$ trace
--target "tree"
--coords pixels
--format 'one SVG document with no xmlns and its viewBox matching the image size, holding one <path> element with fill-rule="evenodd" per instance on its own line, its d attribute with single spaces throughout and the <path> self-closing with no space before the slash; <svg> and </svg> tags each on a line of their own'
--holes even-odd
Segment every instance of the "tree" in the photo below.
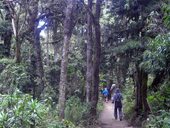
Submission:
<svg viewBox="0 0 170 128">
<path fill-rule="evenodd" d="M 93 59 L 94 57 L 93 64 L 93 69 L 92 84 L 93 92 L 92 92 L 91 111 L 92 115 L 96 115 L 97 113 L 97 108 L 98 98 L 99 88 L 98 90 L 99 86 L 99 76 L 100 60 L 101 46 L 101 42 L 100 35 L 101 37 L 100 29 L 100 25 L 99 20 L 100 20 L 101 4 L 102 1 L 101 0 L 97 0 L 96 3 L 95 17 L 94 22 L 95 38 L 94 48 L 93 51 L 94 49 L 94 54 Z"/>
<path fill-rule="evenodd" d="M 87 20 L 87 27 L 88 25 L 87 30 L 87 48 L 86 52 L 87 56 L 87 60 L 86 71 L 87 69 L 86 74 L 86 101 L 88 104 L 91 100 L 92 84 L 92 74 L 93 76 L 92 71 L 93 73 L 92 64 L 93 64 L 92 61 L 93 42 L 92 31 L 92 18 L 90 13 L 92 13 L 92 5 L 93 1 L 92 0 L 88 0 L 88 6 L 89 10 Z"/>
<path fill-rule="evenodd" d="M 44 72 L 42 60 L 41 53 L 40 36 L 41 29 L 42 31 L 46 25 L 46 23 L 44 23 L 44 25 L 38 28 L 39 20 L 41 16 L 41 14 L 39 18 L 38 16 L 38 6 L 39 1 L 35 0 L 30 3 L 29 12 L 29 28 L 31 31 L 31 36 L 33 43 L 32 41 L 33 51 L 33 55 L 35 59 L 33 63 L 35 62 L 35 73 L 36 75 L 34 79 L 36 82 L 35 86 L 34 84 L 33 94 L 34 98 L 36 98 L 40 99 L 40 96 L 44 88 Z"/>
<path fill-rule="evenodd" d="M 63 49 L 62 55 L 61 68 L 60 76 L 59 91 L 59 116 L 62 120 L 64 117 L 65 103 L 66 99 L 65 99 L 66 94 L 67 80 L 67 71 L 68 59 L 68 55 L 70 40 L 72 34 L 73 26 L 73 13 L 75 6 L 76 5 L 74 0 L 72 0 L 68 2 L 67 5 L 65 13 L 64 28 L 64 32 Z"/>
</svg>

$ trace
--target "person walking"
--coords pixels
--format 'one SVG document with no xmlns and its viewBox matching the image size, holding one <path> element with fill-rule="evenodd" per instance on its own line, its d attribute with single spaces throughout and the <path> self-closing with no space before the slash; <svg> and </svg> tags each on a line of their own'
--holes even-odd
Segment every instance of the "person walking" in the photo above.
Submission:
<svg viewBox="0 0 170 128">
<path fill-rule="evenodd" d="M 113 101 L 111 102 L 114 103 L 114 116 L 117 121 L 118 118 L 118 116 L 121 122 L 123 117 L 122 110 L 122 103 L 123 97 L 121 93 L 119 88 L 116 88 L 115 92 L 112 98 Z"/>
<path fill-rule="evenodd" d="M 105 102 L 108 102 L 108 97 L 109 93 L 107 88 L 105 87 L 102 93 L 105 99 Z"/>
</svg>

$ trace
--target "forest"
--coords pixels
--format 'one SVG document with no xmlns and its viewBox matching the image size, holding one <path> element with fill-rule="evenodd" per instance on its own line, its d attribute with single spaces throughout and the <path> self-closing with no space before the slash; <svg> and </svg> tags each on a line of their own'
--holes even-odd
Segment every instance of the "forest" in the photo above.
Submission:
<svg viewBox="0 0 170 128">
<path fill-rule="evenodd" d="M 123 96 L 124 119 L 131 125 L 135 127 L 146 128 L 170 128 L 170 0 L 0 0 L 0 128 L 98 128 L 98 120 L 100 113 L 104 108 L 101 90 L 106 86 L 110 88 L 114 84 L 121 89 Z"/>
</svg>

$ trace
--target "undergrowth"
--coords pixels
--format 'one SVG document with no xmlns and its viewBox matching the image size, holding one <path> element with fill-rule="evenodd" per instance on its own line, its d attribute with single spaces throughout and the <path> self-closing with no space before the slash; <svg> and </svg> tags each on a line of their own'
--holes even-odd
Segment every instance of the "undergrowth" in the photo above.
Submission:
<svg viewBox="0 0 170 128">
<path fill-rule="evenodd" d="M 18 90 L 16 90 L 13 94 L 9 95 L 0 95 L 0 128 L 76 128 L 76 127 L 71 121 L 65 120 L 59 120 L 57 113 L 57 111 L 53 109 L 47 104 L 46 104 L 42 101 L 33 100 L 31 96 L 27 94 L 23 94 Z"/>
</svg>

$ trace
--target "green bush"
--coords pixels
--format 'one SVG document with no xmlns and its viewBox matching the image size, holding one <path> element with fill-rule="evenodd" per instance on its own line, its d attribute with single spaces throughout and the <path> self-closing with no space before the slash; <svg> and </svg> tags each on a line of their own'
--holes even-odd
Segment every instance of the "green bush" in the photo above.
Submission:
<svg viewBox="0 0 170 128">
<path fill-rule="evenodd" d="M 170 126 L 170 84 L 169 80 L 165 80 L 165 82 L 160 87 L 158 92 L 150 92 L 150 95 L 148 96 L 148 100 L 152 110 L 152 114 L 150 115 L 149 116 L 148 121 L 147 119 L 145 127 L 148 128 L 169 128 Z"/>
<path fill-rule="evenodd" d="M 73 96 L 69 98 L 66 103 L 65 115 L 66 119 L 71 121 L 76 124 L 80 124 L 82 122 L 80 121 L 86 120 L 88 116 L 87 117 L 89 110 L 89 108 L 87 104 L 81 102 L 81 100 L 77 97 Z"/>
<path fill-rule="evenodd" d="M 125 114 L 125 118 L 130 119 L 130 117 L 132 114 L 134 110 L 134 105 L 135 101 L 134 88 L 133 87 L 130 83 L 126 86 L 125 87 L 123 91 L 123 109 Z"/>
<path fill-rule="evenodd" d="M 0 112 L 1 110 L 0 117 L 0 127 L 9 128 L 17 128 L 21 127 L 28 128 L 32 125 L 34 125 L 36 126 L 41 123 L 43 116 L 48 112 L 47 108 L 36 100 L 33 100 L 31 96 L 29 95 L 24 95 L 20 93 L 22 92 L 16 91 L 15 92 L 15 93 L 11 95 L 1 95 Z"/>
<path fill-rule="evenodd" d="M 1 60 L 0 63 L 6 65 L 2 72 L 0 74 L 0 87 L 1 93 L 12 93 L 16 88 L 20 88 L 18 89 L 22 90 L 28 86 L 30 85 L 31 79 L 30 81 L 30 76 L 26 70 L 27 66 L 24 64 L 13 64 L 11 60 L 8 60 L 8 63 L 7 61 Z"/>
<path fill-rule="evenodd" d="M 31 96 L 22 94 L 18 89 L 14 94 L 8 95 L 0 95 L 0 128 L 31 128 L 29 127 L 36 128 L 76 128 L 74 124 L 71 122 L 67 120 L 64 120 L 60 121 L 57 115 L 57 111 L 49 107 L 49 105 L 47 105 L 42 102 L 36 101 L 38 100 L 33 100 Z"/>
<path fill-rule="evenodd" d="M 3 71 L 6 66 L 6 65 L 10 64 L 14 64 L 15 61 L 13 60 L 15 59 L 3 58 L 1 59 L 0 60 L 0 73 Z M 0 48 L 0 50 L 1 50 L 1 49 Z"/>
<path fill-rule="evenodd" d="M 164 80 L 166 81 L 161 85 L 163 86 L 160 86 L 159 91 L 155 92 L 150 92 L 147 99 L 148 99 L 150 105 L 152 109 L 152 112 L 155 113 L 160 110 L 162 109 L 167 110 L 169 110 L 170 106 L 170 82 L 168 80 Z"/>
<path fill-rule="evenodd" d="M 160 110 L 160 112 L 159 110 L 157 114 L 159 115 L 150 115 L 148 119 L 145 127 L 148 128 L 170 128 L 170 112 L 162 110 Z"/>
</svg>

